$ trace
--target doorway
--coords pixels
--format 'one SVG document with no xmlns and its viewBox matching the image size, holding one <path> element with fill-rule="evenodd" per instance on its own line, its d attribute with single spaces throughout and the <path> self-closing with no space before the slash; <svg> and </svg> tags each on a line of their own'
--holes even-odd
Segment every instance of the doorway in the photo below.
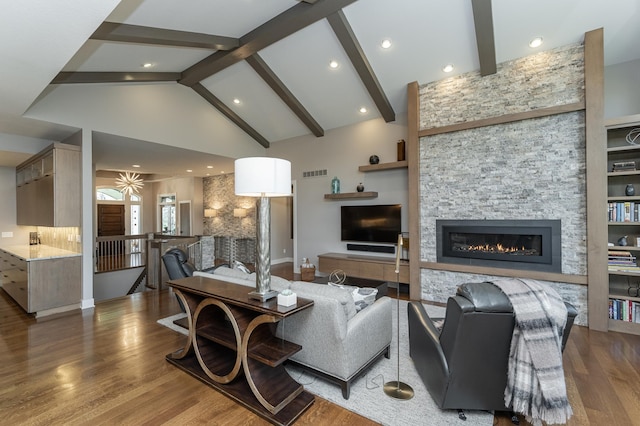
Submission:
<svg viewBox="0 0 640 426">
<path fill-rule="evenodd" d="M 182 236 L 191 236 L 191 201 L 179 201 L 179 219 L 180 223 L 179 230 L 179 234 Z"/>
<path fill-rule="evenodd" d="M 97 236 L 114 236 L 125 235 L 125 208 L 124 204 L 97 204 Z M 109 241 L 103 241 L 98 246 L 98 255 L 100 256 L 120 254 L 124 252 L 124 241 L 119 241 L 115 244 Z"/>
</svg>

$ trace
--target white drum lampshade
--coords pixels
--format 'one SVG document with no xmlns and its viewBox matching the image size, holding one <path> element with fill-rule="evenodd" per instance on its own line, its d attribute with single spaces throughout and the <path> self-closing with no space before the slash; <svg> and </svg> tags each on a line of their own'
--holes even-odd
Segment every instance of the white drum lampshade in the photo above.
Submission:
<svg viewBox="0 0 640 426">
<path fill-rule="evenodd" d="M 291 164 L 288 160 L 266 157 L 248 157 L 235 160 L 235 194 L 239 196 L 260 197 L 279 197 L 291 195 Z"/>
</svg>

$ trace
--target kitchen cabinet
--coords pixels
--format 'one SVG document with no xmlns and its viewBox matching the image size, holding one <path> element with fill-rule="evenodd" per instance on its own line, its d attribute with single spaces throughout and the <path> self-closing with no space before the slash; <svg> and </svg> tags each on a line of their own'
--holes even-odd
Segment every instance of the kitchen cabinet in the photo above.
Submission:
<svg viewBox="0 0 640 426">
<path fill-rule="evenodd" d="M 0 249 L 0 284 L 3 290 L 8 294 L 28 313 L 34 314 L 39 317 L 79 308 L 81 299 L 81 258 L 80 254 L 43 245 L 27 246 L 15 246 L 11 248 Z"/>
<path fill-rule="evenodd" d="M 81 152 L 79 147 L 60 143 L 55 143 L 16 167 L 16 189 L 17 225 L 39 226 L 80 227 L 81 197 Z"/>
</svg>

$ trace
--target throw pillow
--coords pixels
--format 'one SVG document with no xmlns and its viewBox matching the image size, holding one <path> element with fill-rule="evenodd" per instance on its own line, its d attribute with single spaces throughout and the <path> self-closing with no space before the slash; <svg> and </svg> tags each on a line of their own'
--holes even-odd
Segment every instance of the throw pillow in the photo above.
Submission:
<svg viewBox="0 0 640 426">
<path fill-rule="evenodd" d="M 360 312 L 367 307 L 375 303 L 376 297 L 378 290 L 374 288 L 357 288 L 352 292 L 356 308 L 356 312 Z"/>
<path fill-rule="evenodd" d="M 242 279 L 248 279 L 252 276 L 251 275 L 241 271 L 242 270 L 237 269 L 233 269 L 228 267 L 220 267 L 215 270 L 214 275 L 218 275 L 225 276 L 234 277 Z"/>
<path fill-rule="evenodd" d="M 246 266 L 246 265 L 239 261 L 235 260 L 233 263 L 233 269 L 239 270 L 247 274 L 250 274 L 251 272 Z"/>
</svg>

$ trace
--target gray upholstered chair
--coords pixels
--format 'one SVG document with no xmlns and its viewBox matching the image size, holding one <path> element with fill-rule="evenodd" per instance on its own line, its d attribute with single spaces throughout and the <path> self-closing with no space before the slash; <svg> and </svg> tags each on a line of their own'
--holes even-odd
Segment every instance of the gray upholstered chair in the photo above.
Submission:
<svg viewBox="0 0 640 426">
<path fill-rule="evenodd" d="M 504 394 L 506 385 L 510 344 L 515 322 L 512 307 L 507 297 L 496 287 L 489 282 L 459 285 L 456 296 L 448 298 L 444 323 L 440 331 L 420 302 L 410 302 L 408 306 L 408 318 L 410 355 L 417 370 L 432 398 L 441 409 L 511 411 L 510 407 L 505 407 Z M 562 340 L 563 350 L 577 312 L 573 306 L 565 302 L 568 310 L 568 316 Z"/>
</svg>

